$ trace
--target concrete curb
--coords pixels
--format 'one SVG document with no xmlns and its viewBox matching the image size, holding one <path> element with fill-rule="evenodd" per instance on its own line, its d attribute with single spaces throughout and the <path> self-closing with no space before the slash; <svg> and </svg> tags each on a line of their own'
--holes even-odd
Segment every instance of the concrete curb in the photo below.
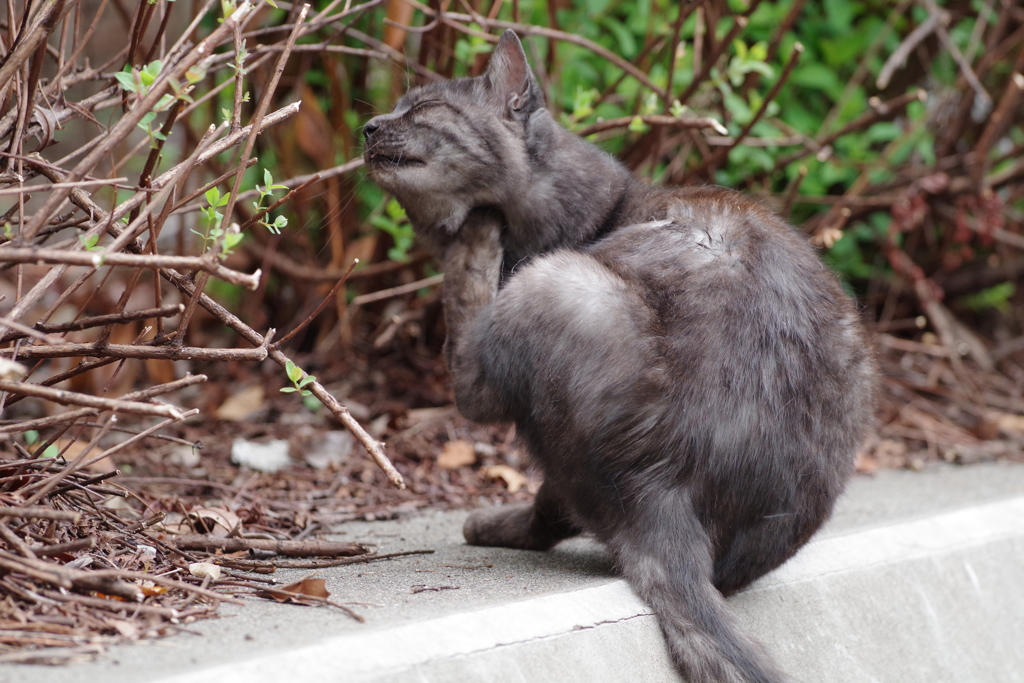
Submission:
<svg viewBox="0 0 1024 683">
<path fill-rule="evenodd" d="M 388 522 L 347 523 L 339 531 L 344 539 L 375 543 L 381 553 L 430 547 L 436 552 L 395 561 L 321 571 L 334 600 L 355 603 L 368 621 L 360 625 L 335 610 L 303 608 L 254 599 L 242 608 L 223 606 L 224 618 L 190 624 L 188 633 L 116 647 L 96 661 L 57 668 L 0 666 L 0 683 L 291 683 L 678 683 L 654 615 L 612 571 L 606 552 L 590 539 L 573 539 L 546 553 L 465 546 L 459 534 L 465 512 L 423 514 Z M 921 472 L 888 472 L 854 481 L 828 526 L 790 562 L 728 601 L 742 629 L 765 645 L 786 672 L 805 683 L 1024 683 L 1024 465 L 995 464 Z"/>
<path fill-rule="evenodd" d="M 921 519 L 860 531 L 812 542 L 792 561 L 731 601 L 741 622 L 773 652 L 787 669 L 807 681 L 958 681 L 1020 681 L 1024 665 L 1024 496 Z M 621 580 L 606 585 L 521 601 L 378 630 L 331 638 L 308 647 L 164 679 L 158 683 L 245 683 L 288 680 L 389 683 L 478 681 L 513 682 L 676 681 L 652 613 Z"/>
</svg>

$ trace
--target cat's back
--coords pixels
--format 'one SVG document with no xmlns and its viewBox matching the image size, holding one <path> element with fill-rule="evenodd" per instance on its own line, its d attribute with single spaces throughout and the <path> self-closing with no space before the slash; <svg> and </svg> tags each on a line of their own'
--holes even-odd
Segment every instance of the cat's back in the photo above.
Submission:
<svg viewBox="0 0 1024 683">
<path fill-rule="evenodd" d="M 842 328 L 859 329 L 852 300 L 842 290 L 836 278 L 801 234 L 763 205 L 732 190 L 711 186 L 662 191 L 651 203 L 649 219 L 627 225 L 587 249 L 589 255 L 637 289 L 656 313 L 665 335 L 727 335 L 757 342 L 766 336 L 801 337 L 807 343 L 831 332 L 842 334 Z M 861 343 L 851 338 L 849 344 Z"/>
<path fill-rule="evenodd" d="M 787 298 L 807 295 L 806 286 L 823 287 L 833 296 L 841 296 L 835 280 L 803 237 L 763 205 L 734 191 L 717 187 L 696 187 L 662 191 L 653 198 L 643 219 L 631 221 L 588 249 L 589 253 L 609 268 L 625 277 L 666 289 L 719 288 L 728 289 L 756 287 L 767 288 L 774 295 Z M 704 289 L 704 296 L 715 292 Z"/>
<path fill-rule="evenodd" d="M 662 365 L 686 401 L 698 401 L 712 410 L 743 410 L 740 405 L 752 400 L 778 401 L 781 396 L 830 397 L 852 389 L 859 405 L 869 403 L 874 363 L 854 303 L 804 237 L 766 207 L 734 191 L 714 186 L 663 191 L 650 203 L 654 220 L 625 226 L 589 248 L 588 253 L 631 288 L 657 321 L 647 329 L 655 336 Z"/>
</svg>

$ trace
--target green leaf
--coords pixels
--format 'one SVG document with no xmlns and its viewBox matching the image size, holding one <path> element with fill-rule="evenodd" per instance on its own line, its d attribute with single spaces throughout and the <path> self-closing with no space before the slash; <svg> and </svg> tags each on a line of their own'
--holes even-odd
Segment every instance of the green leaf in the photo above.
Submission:
<svg viewBox="0 0 1024 683">
<path fill-rule="evenodd" d="M 607 17 L 600 21 L 601 25 L 614 35 L 619 47 L 618 51 L 622 57 L 630 60 L 637 55 L 638 49 L 636 38 L 620 21 L 611 17 Z"/>
<path fill-rule="evenodd" d="M 842 91 L 843 86 L 835 72 L 820 63 L 807 63 L 794 69 L 790 82 L 793 84 L 824 91 L 831 95 L 836 96 Z"/>
<path fill-rule="evenodd" d="M 123 90 L 130 92 L 138 92 L 139 86 L 134 74 L 130 70 L 129 66 L 124 67 L 129 70 L 120 72 L 115 74 L 115 78 Z"/>
<path fill-rule="evenodd" d="M 142 84 L 148 88 L 150 86 L 155 82 L 162 68 L 162 63 L 159 59 L 145 66 L 144 66 L 139 73 L 139 78 Z"/>
<path fill-rule="evenodd" d="M 168 94 L 164 94 L 154 107 L 154 111 L 163 111 L 170 107 L 176 99 L 175 95 Z"/>
<path fill-rule="evenodd" d="M 221 198 L 220 190 L 216 187 L 212 187 L 203 195 L 211 207 L 219 206 L 220 196 Z"/>
<path fill-rule="evenodd" d="M 572 117 L 577 120 L 585 119 L 593 113 L 593 105 L 600 93 L 596 88 L 585 89 L 578 85 L 574 100 Z"/>
<path fill-rule="evenodd" d="M 281 394 L 282 393 L 291 393 L 296 392 L 299 390 L 293 387 L 285 387 L 280 389 Z"/>
<path fill-rule="evenodd" d="M 302 369 L 297 366 L 290 360 L 286 362 L 286 373 L 289 379 L 294 383 L 301 379 L 304 373 Z"/>
<path fill-rule="evenodd" d="M 1005 313 L 1009 313 L 1009 302 L 1015 291 L 1015 284 L 1011 282 L 1005 282 L 970 295 L 961 297 L 958 301 L 968 308 L 975 311 L 983 311 L 989 309 L 995 309 Z"/>
<path fill-rule="evenodd" d="M 31 445 L 35 443 L 39 440 L 40 434 L 37 430 L 26 430 L 23 434 L 25 441 L 27 445 Z"/>
<path fill-rule="evenodd" d="M 894 122 L 886 121 L 876 123 L 869 127 L 866 133 L 866 138 L 872 142 L 889 142 L 896 139 L 903 131 L 901 126 Z"/>
<path fill-rule="evenodd" d="M 238 244 L 244 239 L 243 233 L 231 231 L 226 234 L 224 240 L 224 256 L 229 255 Z"/>
<path fill-rule="evenodd" d="M 748 49 L 746 45 L 743 41 L 739 39 L 735 39 L 733 42 L 733 47 L 736 53 L 736 57 L 740 60 L 746 60 L 748 53 Z"/>
<path fill-rule="evenodd" d="M 397 222 L 406 218 L 406 213 L 404 209 L 395 199 L 391 199 L 386 206 L 385 210 L 388 216 L 393 220 Z"/>
<path fill-rule="evenodd" d="M 143 130 L 149 132 L 149 127 L 153 120 L 156 118 L 157 114 L 155 111 L 150 111 L 145 114 L 140 120 L 137 126 Z"/>
<path fill-rule="evenodd" d="M 196 84 L 204 78 L 206 74 L 206 64 L 203 62 L 200 63 L 192 67 L 185 72 L 185 78 L 189 84 Z"/>
</svg>

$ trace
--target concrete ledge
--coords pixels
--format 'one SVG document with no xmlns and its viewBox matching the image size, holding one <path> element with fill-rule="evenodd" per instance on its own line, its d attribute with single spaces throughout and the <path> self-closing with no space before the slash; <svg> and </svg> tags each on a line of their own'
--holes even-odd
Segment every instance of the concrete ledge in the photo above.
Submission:
<svg viewBox="0 0 1024 683">
<path fill-rule="evenodd" d="M 110 659 L 56 670 L 16 666 L 0 669 L 0 682 L 23 683 L 97 680 L 172 683 L 253 683 L 287 681 L 366 683 L 509 683 L 676 682 L 655 617 L 622 580 L 611 575 L 606 556 L 592 543 L 582 540 L 550 554 L 466 547 L 457 536 L 463 513 L 351 527 L 354 535 L 392 539 L 382 551 L 436 544 L 439 553 L 415 561 L 325 571 L 334 597 L 376 601 L 382 608 L 363 608 L 368 624 L 352 624 L 324 611 L 260 603 L 241 609 L 235 617 L 194 625 L 206 638 L 183 635 L 150 644 L 118 648 Z M 785 670 L 804 682 L 990 683 L 1024 680 L 1024 466 L 992 466 L 920 474 L 894 473 L 856 482 L 828 529 L 787 564 L 728 601 L 742 627 L 773 654 Z M 453 589 L 412 595 L 408 587 L 424 583 Z"/>
</svg>

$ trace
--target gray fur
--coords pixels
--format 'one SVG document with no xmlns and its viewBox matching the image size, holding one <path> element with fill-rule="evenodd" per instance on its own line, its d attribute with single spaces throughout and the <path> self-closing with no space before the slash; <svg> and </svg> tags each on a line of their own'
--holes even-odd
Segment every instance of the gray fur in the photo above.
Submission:
<svg viewBox="0 0 1024 683">
<path fill-rule="evenodd" d="M 807 243 L 777 216 L 739 194 L 719 188 L 654 189 L 633 179 L 613 158 L 560 128 L 547 112 L 518 40 L 510 31 L 501 38 L 486 75 L 414 89 L 390 113 L 367 123 L 365 157 L 372 177 L 403 204 L 420 238 L 444 258 L 448 360 L 459 410 L 477 422 L 511 422 L 546 477 L 534 504 L 476 511 L 465 524 L 469 543 L 542 550 L 585 530 L 609 546 L 627 579 L 658 614 L 673 658 L 689 683 L 770 683 L 788 680 L 754 644 L 737 631 L 722 599 L 786 561 L 823 524 L 844 486 L 873 403 L 874 363 L 853 305 Z"/>
</svg>

